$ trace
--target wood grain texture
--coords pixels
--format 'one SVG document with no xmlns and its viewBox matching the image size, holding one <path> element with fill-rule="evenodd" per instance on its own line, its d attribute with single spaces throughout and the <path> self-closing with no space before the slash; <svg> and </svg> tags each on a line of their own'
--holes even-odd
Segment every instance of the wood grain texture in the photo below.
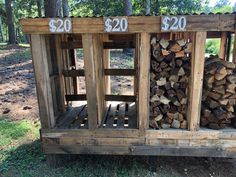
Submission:
<svg viewBox="0 0 236 177">
<path fill-rule="evenodd" d="M 187 22 L 186 31 L 234 31 L 235 29 L 234 24 L 235 26 L 235 14 L 215 14 L 213 15 L 186 15 Z M 140 33 L 144 32 L 155 33 L 159 33 L 161 29 L 161 16 L 133 16 L 131 17 L 127 17 L 129 25 L 128 28 L 128 33 Z M 72 33 L 104 33 L 104 25 L 103 18 L 99 17 L 100 18 L 71 18 L 72 22 L 73 30 L 72 28 Z M 21 22 L 22 27 L 25 34 L 50 34 L 48 24 L 50 19 L 46 18 L 38 18 L 36 19 L 22 19 Z"/>
<path fill-rule="evenodd" d="M 85 34 L 81 36 L 83 40 L 84 58 L 85 70 L 86 90 L 87 95 L 88 111 L 88 116 L 89 128 L 90 130 L 94 130 L 102 120 L 104 112 L 105 112 L 105 101 L 104 82 L 104 75 L 102 71 L 103 66 L 102 63 L 102 45 L 99 34 Z"/>
<path fill-rule="evenodd" d="M 45 36 L 35 35 L 31 35 L 31 48 L 33 59 L 33 63 L 36 81 L 37 95 L 39 107 L 39 111 L 41 123 L 42 128 L 50 128 L 54 127 L 55 123 L 55 120 L 53 106 L 53 101 L 51 89 L 51 85 L 49 75 L 48 58 L 47 51 L 46 38 Z"/>
<path fill-rule="evenodd" d="M 221 36 L 220 47 L 219 58 L 223 59 L 224 61 L 225 59 L 226 48 L 227 38 L 227 32 L 222 32 Z"/>
<path fill-rule="evenodd" d="M 206 33 L 207 32 L 196 32 L 193 41 L 193 45 L 191 69 L 191 79 L 190 84 L 191 82 L 190 89 L 189 101 L 188 116 L 187 114 L 189 125 L 189 130 L 194 131 L 198 130 L 199 128 L 200 121 L 201 103 L 202 95 L 203 75 L 204 71 L 205 53 Z"/>
<path fill-rule="evenodd" d="M 148 127 L 149 123 L 148 124 L 149 112 L 149 81 L 149 76 L 150 70 L 149 72 L 150 62 L 150 45 L 146 45 L 150 43 L 150 34 L 146 33 L 141 33 L 140 51 L 139 66 L 139 84 L 138 89 L 139 87 L 138 103 L 139 127 L 140 131 L 144 132 Z"/>
</svg>

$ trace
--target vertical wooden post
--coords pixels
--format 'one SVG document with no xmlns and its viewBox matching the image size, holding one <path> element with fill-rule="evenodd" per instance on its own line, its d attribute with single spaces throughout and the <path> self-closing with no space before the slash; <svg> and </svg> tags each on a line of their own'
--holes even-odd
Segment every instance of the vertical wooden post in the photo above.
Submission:
<svg viewBox="0 0 236 177">
<path fill-rule="evenodd" d="M 194 131 L 198 130 L 199 128 L 200 121 L 201 105 L 202 94 L 203 76 L 204 71 L 205 55 L 205 54 L 206 32 L 197 32 L 194 34 L 193 43 L 192 59 L 191 70 L 191 83 L 190 87 L 189 104 L 188 112 L 189 130 Z"/>
<path fill-rule="evenodd" d="M 150 34 L 148 33 L 141 33 L 141 37 L 140 46 L 139 51 L 140 49 L 139 68 L 139 85 L 138 104 L 138 109 L 139 127 L 140 131 L 144 134 L 146 129 L 148 128 L 149 112 L 149 81 L 150 83 L 149 79 L 150 57 Z"/>
<path fill-rule="evenodd" d="M 110 49 L 104 49 L 103 53 L 104 65 L 105 68 L 110 68 Z M 109 94 L 111 93 L 110 80 L 110 76 L 106 76 L 105 81 L 105 86 L 106 94 L 110 95 Z"/>
<path fill-rule="evenodd" d="M 60 112 L 64 112 L 65 110 L 65 86 L 64 88 L 65 83 L 64 78 L 62 73 L 63 69 L 63 61 L 61 45 L 62 40 L 62 36 L 60 35 L 56 35 L 55 38 L 56 57 L 57 63 L 58 72 L 58 76 L 59 84 L 57 89 L 59 89 L 58 100 L 57 99 L 58 103 L 58 108 Z"/>
<path fill-rule="evenodd" d="M 233 61 L 232 59 L 233 63 L 236 63 L 236 31 L 235 29 L 234 36 L 234 43 L 233 56 Z"/>
<path fill-rule="evenodd" d="M 36 81 L 37 97 L 38 97 L 39 111 L 42 129 L 43 128 L 45 129 L 54 127 L 55 123 L 55 120 L 53 106 L 53 101 L 52 97 L 50 80 L 49 73 L 48 61 L 47 48 L 46 41 L 46 37 L 42 35 L 31 35 L 31 46 L 33 62 L 34 69 Z"/>
<path fill-rule="evenodd" d="M 103 49 L 101 41 L 99 34 L 83 34 L 82 36 L 82 40 L 84 52 L 85 74 L 87 97 L 88 111 L 88 121 L 89 129 L 92 130 L 96 129 L 98 125 L 98 123 L 100 124 L 104 114 L 105 108 L 105 102 L 104 81 L 103 65 L 102 60 L 102 49 Z"/>
<path fill-rule="evenodd" d="M 110 67 L 110 49 L 104 49 L 103 52 L 103 58 L 104 68 L 105 68 L 109 69 Z M 110 76 L 106 76 L 105 81 L 105 86 L 106 94 L 108 94 L 108 96 L 111 92 L 110 81 Z M 103 35 L 103 42 L 108 42 L 109 40 L 109 36 L 107 35 Z"/>
<path fill-rule="evenodd" d="M 140 34 L 136 34 L 135 39 L 135 49 L 134 64 L 134 69 L 136 70 L 136 74 L 134 78 L 134 95 L 137 96 L 138 94 L 138 75 L 139 71 L 138 73 L 139 64 L 140 50 L 139 51 L 140 47 Z"/>
<path fill-rule="evenodd" d="M 224 60 L 225 60 L 226 47 L 227 41 L 227 32 L 222 32 L 221 35 L 220 49 L 219 54 L 219 58 L 220 58 Z"/>
</svg>

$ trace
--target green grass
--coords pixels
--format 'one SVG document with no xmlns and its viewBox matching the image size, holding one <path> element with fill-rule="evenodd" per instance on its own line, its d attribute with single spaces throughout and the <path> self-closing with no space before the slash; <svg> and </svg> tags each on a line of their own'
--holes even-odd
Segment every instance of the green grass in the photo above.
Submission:
<svg viewBox="0 0 236 177">
<path fill-rule="evenodd" d="M 39 124 L 34 124 L 28 121 L 10 121 L 6 118 L 0 118 L 0 133 L 1 137 L 0 154 L 0 176 L 7 177 L 72 177 L 76 176 L 81 177 L 108 177 L 112 176 L 121 177 L 135 177 L 152 176 L 152 172 L 149 171 L 147 164 L 140 162 L 140 157 L 133 157 L 125 156 L 127 157 L 111 156 L 99 156 L 95 155 L 87 156 L 89 155 L 79 156 L 77 160 L 66 164 L 62 167 L 56 168 L 51 168 L 47 165 L 46 160 L 46 156 L 42 153 L 40 144 L 38 131 L 39 129 Z"/>
<path fill-rule="evenodd" d="M 12 122 L 8 120 L 4 119 L 0 119 L 0 137 L 1 141 L 0 142 L 0 147 L 3 146 L 5 146 L 11 144 L 13 140 L 17 140 L 19 138 L 25 136 L 30 129 L 30 123 L 26 121 L 16 122 Z"/>
</svg>

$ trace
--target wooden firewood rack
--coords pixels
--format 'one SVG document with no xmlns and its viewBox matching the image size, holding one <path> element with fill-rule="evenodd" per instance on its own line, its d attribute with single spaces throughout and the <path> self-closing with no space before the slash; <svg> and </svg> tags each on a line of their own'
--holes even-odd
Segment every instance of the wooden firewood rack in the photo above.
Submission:
<svg viewBox="0 0 236 177">
<path fill-rule="evenodd" d="M 236 14 L 202 14 L 200 15 L 178 15 L 174 17 L 181 22 L 176 28 L 172 29 L 163 25 L 165 18 L 170 18 L 174 16 L 140 16 L 118 17 L 64 18 L 30 18 L 21 20 L 24 33 L 30 36 L 38 99 L 41 124 L 41 140 L 44 153 L 49 154 L 102 154 L 125 155 L 156 155 L 189 156 L 230 157 L 236 157 L 236 129 L 230 128 L 219 130 L 213 130 L 200 127 L 200 119 L 202 88 L 205 56 L 205 43 L 207 38 L 221 38 L 221 45 L 220 54 L 221 58 L 228 58 L 226 39 L 236 33 Z M 191 71 L 191 82 L 187 115 L 188 119 L 188 130 L 175 129 L 165 130 L 155 130 L 149 129 L 149 97 L 150 87 L 149 82 L 150 66 L 151 36 L 157 33 L 167 37 L 179 33 L 190 33 L 193 39 Z M 109 54 L 108 49 L 116 49 L 131 48 L 135 49 L 135 60 L 134 69 L 109 69 Z M 109 80 L 104 76 L 134 76 L 134 95 L 113 95 L 109 93 Z M 75 48 L 83 48 L 84 54 L 84 69 L 75 69 Z M 86 94 L 78 94 L 76 77 L 85 77 L 86 87 Z M 69 108 L 70 101 L 87 100 L 87 104 L 76 108 Z M 124 103 L 112 111 L 110 105 L 105 101 L 120 101 Z M 115 127 L 112 122 L 107 121 L 110 114 L 120 117 Z M 233 62 L 236 62 L 236 36 L 234 41 Z M 117 30 L 115 22 L 119 21 L 120 26 Z"/>
</svg>

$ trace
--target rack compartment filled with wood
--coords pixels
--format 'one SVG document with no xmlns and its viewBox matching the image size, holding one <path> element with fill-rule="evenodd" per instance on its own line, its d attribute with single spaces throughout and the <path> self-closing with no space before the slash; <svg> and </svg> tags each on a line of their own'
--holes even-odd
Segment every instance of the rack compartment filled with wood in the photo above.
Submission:
<svg viewBox="0 0 236 177">
<path fill-rule="evenodd" d="M 200 15 L 152 16 L 74 18 L 63 18 L 59 20 L 64 24 L 61 30 L 50 21 L 58 19 L 46 18 L 22 19 L 21 24 L 25 33 L 30 35 L 33 60 L 36 79 L 41 125 L 41 140 L 44 154 L 101 154 L 124 155 L 157 155 L 182 156 L 231 157 L 236 157 L 236 129 L 231 126 L 216 131 L 200 125 L 202 118 L 202 100 L 204 93 L 205 75 L 204 66 L 209 61 L 205 61 L 205 47 L 206 39 L 213 37 L 221 38 L 222 51 L 219 55 L 228 61 L 228 47 L 224 48 L 228 42 L 228 36 L 235 37 L 236 14 L 202 14 Z M 134 68 L 110 68 L 110 49 L 134 49 Z M 110 85 L 112 77 L 133 77 L 133 94 L 114 94 L 111 90 Z M 74 60 L 77 48 L 83 50 L 84 68 L 80 69 L 76 67 Z M 85 77 L 85 93 L 80 93 L 78 77 Z M 156 108 L 152 103 L 161 102 L 161 110 L 162 117 L 159 121 Z M 236 62 L 236 41 L 234 45 L 232 61 Z M 152 116 L 158 126 L 151 129 L 149 125 L 152 123 Z M 170 20 L 173 16 L 178 22 L 176 27 Z M 84 104 L 76 105 L 76 101 L 88 101 Z M 162 59 L 155 57 L 160 49 Z M 234 116 L 232 109 L 235 105 L 232 100 L 230 110 Z M 236 69 L 229 70 L 226 66 L 227 75 Z M 219 74 L 225 74 L 225 69 L 219 70 Z M 165 106 L 166 112 L 163 108 L 167 101 L 170 107 Z M 156 45 L 162 46 L 155 51 Z M 157 91 L 153 84 L 161 89 Z M 228 90 L 235 90 L 232 85 Z M 174 120 L 167 121 L 172 116 Z M 234 78 L 230 77 L 233 83 Z"/>
</svg>

